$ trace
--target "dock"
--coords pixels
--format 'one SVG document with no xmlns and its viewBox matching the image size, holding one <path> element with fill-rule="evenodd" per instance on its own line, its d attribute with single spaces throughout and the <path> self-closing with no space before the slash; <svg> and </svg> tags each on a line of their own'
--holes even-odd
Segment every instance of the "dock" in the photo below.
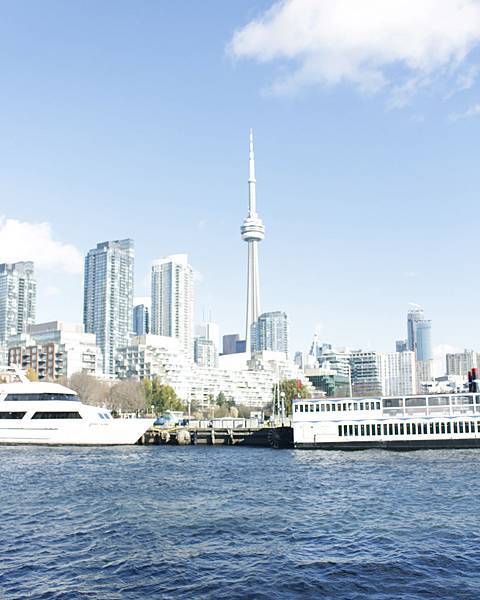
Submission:
<svg viewBox="0 0 480 600">
<path fill-rule="evenodd" d="M 152 426 L 137 442 L 141 445 L 220 445 L 258 447 L 266 447 L 278 449 L 285 448 L 293 448 L 293 429 L 289 426 L 277 426 L 245 427 L 238 428 L 218 427 L 197 427 L 181 426 L 170 428 Z"/>
</svg>

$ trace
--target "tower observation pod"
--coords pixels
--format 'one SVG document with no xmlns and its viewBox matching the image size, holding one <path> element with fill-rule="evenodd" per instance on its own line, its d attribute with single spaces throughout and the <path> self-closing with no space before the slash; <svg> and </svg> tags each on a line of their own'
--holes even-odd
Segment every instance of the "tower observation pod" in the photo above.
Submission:
<svg viewBox="0 0 480 600">
<path fill-rule="evenodd" d="M 248 214 L 241 227 L 241 235 L 243 240 L 248 243 L 247 297 L 246 320 L 246 333 L 245 337 L 247 354 L 251 351 L 251 327 L 258 319 L 260 312 L 259 266 L 258 265 L 258 243 L 264 239 L 265 233 L 265 229 L 262 221 L 258 215 L 256 209 L 256 187 L 253 136 L 253 131 L 250 129 L 249 152 L 249 177 L 248 181 L 249 199 L 249 207 Z"/>
</svg>

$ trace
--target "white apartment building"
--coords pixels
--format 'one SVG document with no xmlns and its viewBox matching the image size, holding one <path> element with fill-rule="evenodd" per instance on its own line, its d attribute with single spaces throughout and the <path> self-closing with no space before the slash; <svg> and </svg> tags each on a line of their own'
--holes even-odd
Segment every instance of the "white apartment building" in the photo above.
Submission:
<svg viewBox="0 0 480 600">
<path fill-rule="evenodd" d="M 465 349 L 462 353 L 446 353 L 446 372 L 447 376 L 459 376 L 465 378 L 467 377 L 469 371 L 473 368 L 478 368 L 479 362 L 477 353 L 472 350 Z"/>
<path fill-rule="evenodd" d="M 237 404 L 254 407 L 265 407 L 272 403 L 272 391 L 274 383 L 284 379 L 300 379 L 305 385 L 312 387 L 301 371 L 285 359 L 284 355 L 276 353 L 259 353 L 248 364 L 231 368 L 203 368 L 190 362 L 184 355 L 177 339 L 163 336 L 146 335 L 132 338 L 130 345 L 120 349 L 117 355 L 117 374 L 119 378 L 152 378 L 158 376 L 162 382 L 173 387 L 180 398 L 188 403 L 195 403 L 202 408 L 208 408 L 220 392 Z"/>
<path fill-rule="evenodd" d="M 35 322 L 36 297 L 36 285 L 33 262 L 19 262 L 11 264 L 0 264 L 0 364 L 4 364 L 8 361 L 7 350 L 8 339 L 12 336 L 21 334 L 26 332 L 28 326 Z"/>
<path fill-rule="evenodd" d="M 40 380 L 48 380 L 53 381 L 62 376 L 68 377 L 78 372 L 85 372 L 92 375 L 97 375 L 101 372 L 102 364 L 102 358 L 100 349 L 96 344 L 96 338 L 94 334 L 86 333 L 82 324 L 55 321 L 28 326 L 26 333 L 10 337 L 8 344 L 8 364 L 15 364 L 24 369 L 32 368 L 37 374 Z"/>
<path fill-rule="evenodd" d="M 382 383 L 382 395 L 387 396 L 394 396 L 411 395 L 416 393 L 417 378 L 416 367 L 415 352 L 411 351 L 404 351 L 402 352 L 383 353 L 379 354 L 380 360 L 380 375 Z"/>
<path fill-rule="evenodd" d="M 178 339 L 182 350 L 189 359 L 193 361 L 193 269 L 188 263 L 188 254 L 176 254 L 153 262 L 151 276 L 151 296 L 152 300 L 151 321 L 151 334 L 172 337 Z"/>
</svg>

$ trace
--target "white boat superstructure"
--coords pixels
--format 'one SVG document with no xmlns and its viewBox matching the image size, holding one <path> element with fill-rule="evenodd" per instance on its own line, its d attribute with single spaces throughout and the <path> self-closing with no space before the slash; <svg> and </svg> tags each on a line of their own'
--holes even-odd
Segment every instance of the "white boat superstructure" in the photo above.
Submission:
<svg viewBox="0 0 480 600">
<path fill-rule="evenodd" d="M 154 419 L 113 419 L 109 410 L 83 404 L 75 392 L 59 384 L 42 382 L 31 382 L 24 380 L 15 382 L 0 383 L 0 444 L 90 445 L 126 445 L 135 444 L 153 423 Z"/>
<path fill-rule="evenodd" d="M 480 447 L 480 393 L 462 393 L 460 394 L 426 395 L 395 397 L 299 399 L 293 402 L 293 413 L 294 447 L 299 448 L 314 449 L 357 450 L 371 448 L 383 448 L 395 450 L 409 450 L 427 448 L 473 448 Z"/>
</svg>

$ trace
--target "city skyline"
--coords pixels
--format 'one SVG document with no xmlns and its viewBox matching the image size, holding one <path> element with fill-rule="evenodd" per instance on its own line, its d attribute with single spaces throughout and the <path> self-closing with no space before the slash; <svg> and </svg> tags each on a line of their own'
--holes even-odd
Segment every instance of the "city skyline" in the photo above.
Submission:
<svg viewBox="0 0 480 600">
<path fill-rule="evenodd" d="M 285 64 L 260 60 L 258 47 L 246 53 L 248 26 L 273 5 L 265 0 L 254 5 L 191 7 L 192 17 L 181 45 L 175 32 L 181 21 L 181 6 L 145 7 L 133 32 L 126 8 L 116 5 L 114 25 L 108 8 L 99 16 L 86 7 L 32 6 L 27 14 L 15 7 L 8 7 L 9 25 L 1 39 L 5 83 L 10 92 L 4 99 L 3 130 L 2 205 L 0 223 L 0 262 L 34 259 L 38 284 L 37 321 L 61 319 L 78 322 L 81 312 L 83 254 L 100 240 L 131 237 L 136 243 L 136 295 L 148 296 L 149 263 L 157 256 L 187 252 L 196 271 L 196 322 L 204 306 L 210 308 L 223 333 L 244 332 L 245 248 L 237 236 L 245 205 L 245 135 L 252 126 L 262 174 L 259 191 L 268 237 L 262 245 L 262 311 L 283 310 L 289 315 L 292 351 L 307 348 L 316 328 L 323 339 L 339 345 L 390 350 L 394 340 L 404 335 L 404 312 L 411 301 L 426 307 L 435 327 L 434 346 L 477 347 L 480 327 L 475 311 L 476 286 L 467 257 L 476 255 L 473 236 L 464 236 L 468 215 L 475 214 L 479 181 L 476 157 L 479 124 L 474 108 L 479 90 L 468 51 L 459 63 L 455 83 L 438 77 L 433 90 L 422 83 L 400 108 L 391 107 L 392 93 L 403 91 L 401 68 L 389 68 L 387 59 L 375 68 L 389 80 L 385 87 L 365 94 L 349 78 L 324 85 L 318 75 L 289 95 L 268 92 Z M 27 44 L 20 43 L 29 23 L 33 26 Z M 336 51 L 345 53 L 334 30 L 332 34 Z M 48 62 L 51 55 L 65 57 L 61 65 Z M 369 69 L 357 63 L 354 72 L 365 75 Z M 457 51 L 448 47 L 443 67 Z M 132 40 L 133 54 L 124 48 L 125 39 Z M 401 53 L 400 64 L 415 72 Z M 432 28 L 421 28 L 428 42 Z M 475 48 L 475 35 L 465 47 Z M 364 20 L 355 25 L 369 29 Z M 68 40 L 58 32 L 70 31 Z"/>
</svg>

